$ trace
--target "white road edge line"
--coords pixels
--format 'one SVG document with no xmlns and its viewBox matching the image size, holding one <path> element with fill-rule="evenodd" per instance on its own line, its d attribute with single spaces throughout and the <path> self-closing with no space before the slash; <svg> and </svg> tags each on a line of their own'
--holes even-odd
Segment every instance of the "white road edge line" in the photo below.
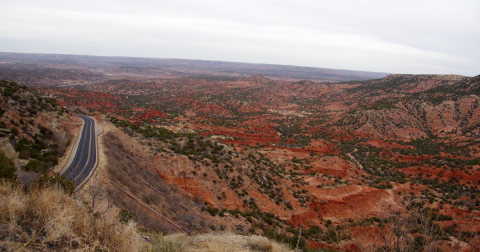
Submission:
<svg viewBox="0 0 480 252">
<path fill-rule="evenodd" d="M 79 117 L 81 119 L 82 123 L 82 127 L 78 135 L 77 136 L 75 144 L 72 148 L 69 154 L 69 158 L 66 163 L 63 167 L 61 171 L 60 170 L 60 175 L 63 175 L 67 169 L 72 163 L 75 157 L 81 138 L 84 129 L 85 123 L 85 122 L 83 119 Z"/>
<path fill-rule="evenodd" d="M 96 159 L 95 163 L 93 167 L 88 175 L 81 184 L 76 187 L 75 192 L 76 192 L 82 188 L 88 181 L 95 171 L 98 165 L 99 161 L 99 156 L 98 137 L 99 135 L 104 132 L 102 128 L 98 127 L 95 119 L 91 117 L 88 118 L 91 118 L 93 121 L 93 125 L 95 133 L 95 137 L 96 153 L 97 151 Z"/>
</svg>

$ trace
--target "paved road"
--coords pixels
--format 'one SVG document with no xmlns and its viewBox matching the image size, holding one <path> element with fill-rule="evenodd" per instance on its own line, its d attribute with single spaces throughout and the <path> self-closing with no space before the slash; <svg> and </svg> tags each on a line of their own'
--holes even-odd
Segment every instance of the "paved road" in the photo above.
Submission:
<svg viewBox="0 0 480 252">
<path fill-rule="evenodd" d="M 95 128 L 95 124 L 94 120 L 89 117 L 82 115 L 77 115 L 85 121 L 81 136 L 80 137 L 80 141 L 73 160 L 71 164 L 65 171 L 62 175 L 65 175 L 68 180 L 74 181 L 76 186 L 81 185 L 83 181 L 87 178 L 89 174 L 94 167 L 96 162 L 97 156 L 96 139 Z"/>
</svg>

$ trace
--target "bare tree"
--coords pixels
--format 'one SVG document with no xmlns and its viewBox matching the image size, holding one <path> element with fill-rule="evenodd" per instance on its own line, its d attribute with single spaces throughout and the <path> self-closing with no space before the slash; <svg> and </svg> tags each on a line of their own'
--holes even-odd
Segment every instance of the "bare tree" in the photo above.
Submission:
<svg viewBox="0 0 480 252">
<path fill-rule="evenodd" d="M 413 243 L 414 240 L 411 233 L 414 228 L 414 220 L 413 216 L 407 213 L 403 213 L 395 209 L 393 209 L 391 205 L 384 204 L 381 205 L 379 215 L 375 219 L 378 223 L 376 227 L 372 219 L 371 227 L 362 227 L 357 231 L 357 235 L 355 235 L 355 243 L 361 251 L 399 251 L 406 252 L 414 250 Z"/>
<path fill-rule="evenodd" d="M 54 134 L 54 141 L 57 143 L 58 147 L 58 155 L 61 156 L 65 153 L 67 146 L 70 144 L 72 137 L 71 135 L 64 131 L 56 131 Z"/>
<path fill-rule="evenodd" d="M 430 252 L 437 251 L 439 246 L 439 238 L 442 233 L 442 231 L 438 225 L 434 222 L 435 214 L 429 211 L 412 211 L 412 213 L 417 222 L 419 227 L 419 231 L 423 237 L 424 243 L 424 251 Z"/>
<path fill-rule="evenodd" d="M 456 231 L 455 240 L 453 243 L 453 247 L 456 252 L 461 250 L 462 246 L 462 241 L 466 238 L 465 236 L 465 232 L 467 229 L 469 222 L 472 217 L 471 215 L 464 213 L 465 214 L 460 214 L 456 216 L 455 221 Z"/>
<path fill-rule="evenodd" d="M 201 225 L 201 219 L 199 216 L 194 214 L 190 212 L 188 212 L 181 215 L 181 219 L 183 226 L 183 230 L 188 234 L 186 235 L 191 235 L 195 233 L 196 231 L 200 229 Z"/>
<path fill-rule="evenodd" d="M 395 209 L 389 205 L 382 205 L 378 217 L 375 217 L 375 221 L 379 222 L 376 226 L 373 220 L 370 222 L 366 222 L 361 226 L 356 228 L 353 234 L 354 242 L 361 251 L 397 251 L 401 252 L 416 251 L 434 252 L 439 250 L 441 243 L 441 238 L 443 231 L 435 222 L 436 214 L 428 209 L 422 209 L 420 205 L 409 201 L 405 205 L 406 210 Z M 458 242 L 454 247 L 458 249 L 460 246 L 459 240 L 463 237 L 459 237 Z"/>
<path fill-rule="evenodd" d="M 99 186 L 97 180 L 97 176 L 93 176 L 91 179 L 91 184 L 87 187 L 85 191 L 90 201 L 92 213 L 102 216 L 110 209 L 112 208 L 114 199 L 112 195 L 108 195 L 106 191 Z"/>
<path fill-rule="evenodd" d="M 378 251 L 382 246 L 381 240 L 380 238 L 380 234 L 383 230 L 376 226 L 372 222 L 372 225 L 364 224 L 366 226 L 360 226 L 356 227 L 353 233 L 354 241 L 353 243 L 357 246 L 360 251 L 365 252 L 374 251 Z"/>
<path fill-rule="evenodd" d="M 472 238 L 469 242 L 470 247 L 468 251 L 469 252 L 471 252 L 480 251 L 480 234 L 477 232 Z"/>
</svg>

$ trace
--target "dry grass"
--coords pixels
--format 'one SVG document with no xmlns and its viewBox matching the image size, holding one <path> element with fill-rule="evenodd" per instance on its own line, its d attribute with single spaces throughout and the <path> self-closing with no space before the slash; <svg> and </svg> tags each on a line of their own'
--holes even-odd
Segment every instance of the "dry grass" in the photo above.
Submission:
<svg viewBox="0 0 480 252">
<path fill-rule="evenodd" d="M 182 250 L 171 250 L 174 251 L 197 252 L 203 251 L 214 252 L 252 252 L 256 251 L 261 252 L 284 252 L 289 251 L 287 244 L 280 244 L 260 236 L 245 236 L 228 233 L 210 233 L 206 234 L 202 234 L 193 236 L 187 236 L 180 234 L 167 236 L 163 238 L 164 243 L 169 242 L 173 244 L 183 244 Z"/>
<path fill-rule="evenodd" d="M 14 251 L 23 250 L 69 251 L 73 250 L 82 251 L 138 251 L 142 245 L 135 223 L 123 224 L 114 219 L 91 214 L 88 206 L 63 193 L 62 189 L 54 188 L 48 188 L 32 189 L 27 192 L 22 188 L 1 181 L 0 186 L 0 250 Z"/>
</svg>

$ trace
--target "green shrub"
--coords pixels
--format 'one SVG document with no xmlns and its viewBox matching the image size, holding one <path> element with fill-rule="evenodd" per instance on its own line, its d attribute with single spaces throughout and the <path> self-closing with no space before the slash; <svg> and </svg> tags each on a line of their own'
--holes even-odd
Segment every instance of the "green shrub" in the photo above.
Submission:
<svg viewBox="0 0 480 252">
<path fill-rule="evenodd" d="M 44 162 L 35 159 L 31 159 L 24 168 L 27 171 L 32 171 L 41 173 L 46 171 L 48 169 L 48 165 Z"/>
<path fill-rule="evenodd" d="M 441 214 L 437 219 L 437 221 L 449 221 L 453 219 L 452 217 L 447 215 Z"/>
<path fill-rule="evenodd" d="M 50 177 L 45 174 L 34 182 L 33 185 L 39 188 L 46 187 L 58 187 L 62 189 L 65 193 L 72 196 L 75 190 L 75 183 L 69 180 L 67 180 L 65 176 L 57 173 L 54 174 L 54 175 Z"/>
<path fill-rule="evenodd" d="M 204 210 L 208 212 L 211 216 L 216 216 L 216 215 L 219 211 L 219 210 L 210 206 L 207 206 L 206 210 L 205 208 Z"/>
<path fill-rule="evenodd" d="M 10 132 L 12 136 L 17 136 L 18 134 L 18 129 L 14 127 L 11 129 L 10 128 Z"/>
<path fill-rule="evenodd" d="M 132 220 L 136 221 L 136 213 L 132 212 L 129 211 L 125 209 L 121 209 L 119 212 L 118 216 L 120 221 L 124 223 L 128 223 L 131 219 Z"/>
<path fill-rule="evenodd" d="M 2 178 L 8 181 L 14 182 L 17 178 L 16 171 L 16 169 L 12 160 L 4 155 L 3 153 L 0 153 L 0 178 Z"/>
</svg>

